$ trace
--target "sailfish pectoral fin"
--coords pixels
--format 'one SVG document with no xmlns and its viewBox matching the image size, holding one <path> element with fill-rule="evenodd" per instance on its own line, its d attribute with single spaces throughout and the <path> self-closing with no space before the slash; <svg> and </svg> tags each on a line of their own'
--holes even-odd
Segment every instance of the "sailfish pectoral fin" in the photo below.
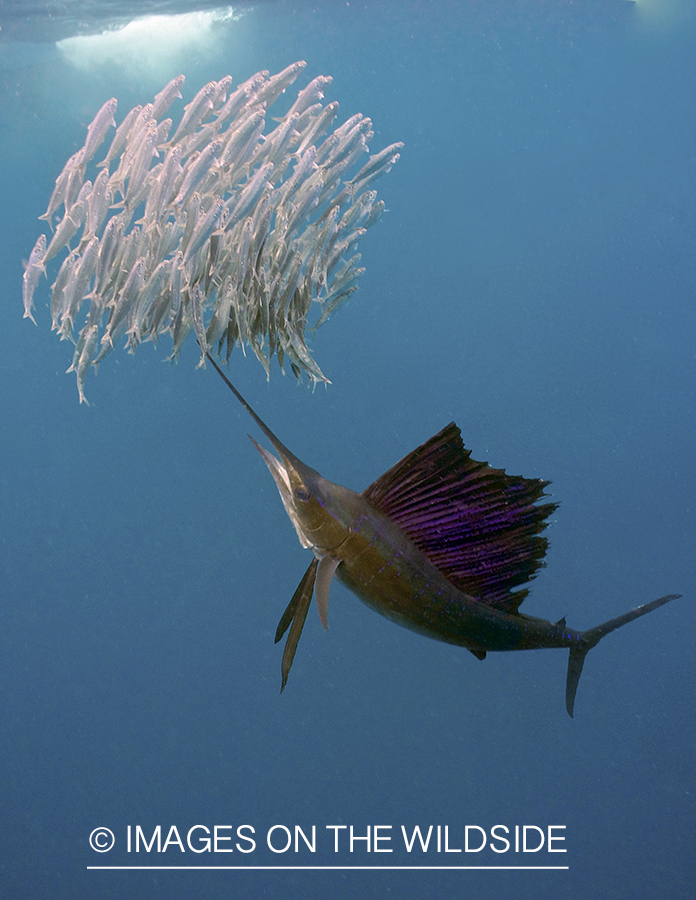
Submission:
<svg viewBox="0 0 696 900">
<path fill-rule="evenodd" d="M 313 559 L 300 582 L 278 625 L 275 637 L 276 643 L 281 639 L 290 626 L 290 630 L 283 653 L 281 670 L 282 674 L 281 694 L 285 688 L 288 677 L 310 605 L 315 582 L 318 564 L 318 559 Z"/>
<path fill-rule="evenodd" d="M 320 619 L 325 630 L 328 630 L 328 603 L 330 584 L 340 560 L 326 553 L 319 562 L 316 580 L 315 596 Z"/>
</svg>

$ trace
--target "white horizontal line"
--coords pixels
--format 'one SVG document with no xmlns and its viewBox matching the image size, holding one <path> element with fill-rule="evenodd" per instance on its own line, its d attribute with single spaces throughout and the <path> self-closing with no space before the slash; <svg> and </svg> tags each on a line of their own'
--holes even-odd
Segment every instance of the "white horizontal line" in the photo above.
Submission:
<svg viewBox="0 0 696 900">
<path fill-rule="evenodd" d="M 568 870 L 570 866 L 526 866 L 522 865 L 498 866 L 491 865 L 471 866 L 417 866 L 399 865 L 387 866 L 367 865 L 363 866 L 337 865 L 254 866 L 250 865 L 232 866 L 215 865 L 207 866 L 186 865 L 180 866 L 141 866 L 137 865 L 127 866 L 105 866 L 87 866 L 87 870 L 233 870 L 244 871 L 301 870 L 358 870 L 367 871 L 380 870 L 384 871 L 405 870 Z"/>
</svg>

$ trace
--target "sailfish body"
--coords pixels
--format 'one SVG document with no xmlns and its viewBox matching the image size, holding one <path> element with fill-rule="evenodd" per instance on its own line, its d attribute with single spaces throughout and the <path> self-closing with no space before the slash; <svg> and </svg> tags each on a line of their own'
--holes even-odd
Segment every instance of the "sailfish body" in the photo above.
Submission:
<svg viewBox="0 0 696 900">
<path fill-rule="evenodd" d="M 526 583 L 543 563 L 547 540 L 539 535 L 557 504 L 537 504 L 548 482 L 512 476 L 470 458 L 454 422 L 403 459 L 361 493 L 330 482 L 295 457 L 267 427 L 209 356 L 213 365 L 274 446 L 279 458 L 254 442 L 274 478 L 286 510 L 304 547 L 312 549 L 314 557 L 277 627 L 276 642 L 290 629 L 283 656 L 281 691 L 285 685 L 314 592 L 322 624 L 326 627 L 329 589 L 334 576 L 372 609 L 401 625 L 426 636 L 463 647 L 482 660 L 487 652 L 569 647 L 570 653 L 565 706 L 572 717 L 576 691 L 586 654 L 604 635 L 680 596 L 664 596 L 585 632 L 574 631 L 562 620 L 554 623 L 518 612 L 527 590 L 512 590 Z"/>
</svg>

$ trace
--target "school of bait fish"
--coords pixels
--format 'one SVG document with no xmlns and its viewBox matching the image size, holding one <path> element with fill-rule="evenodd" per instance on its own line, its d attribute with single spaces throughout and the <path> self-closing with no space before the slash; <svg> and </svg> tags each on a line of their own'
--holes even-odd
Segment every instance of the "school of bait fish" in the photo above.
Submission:
<svg viewBox="0 0 696 900">
<path fill-rule="evenodd" d="M 311 382 L 327 381 L 309 351 L 305 340 L 353 293 L 363 272 L 356 246 L 382 214 L 384 205 L 369 186 L 399 159 L 399 142 L 362 161 L 373 135 L 371 120 L 358 113 L 331 132 L 339 104 L 321 102 L 332 78 L 319 76 L 302 89 L 286 114 L 264 135 L 268 109 L 306 66 L 301 60 L 274 76 L 263 70 L 232 91 L 231 76 L 206 84 L 186 107 L 171 137 L 172 118 L 161 118 L 180 95 L 185 76 L 174 78 L 149 104 L 133 108 L 117 127 L 104 161 L 96 164 L 94 180 L 85 180 L 87 168 L 115 122 L 117 99 L 107 100 L 88 127 L 84 146 L 69 159 L 57 180 L 44 219 L 53 233 L 39 236 L 25 269 L 23 287 L 24 316 L 33 319 L 33 294 L 48 262 L 65 248 L 69 249 L 53 284 L 50 304 L 53 330 L 76 345 L 69 372 L 76 372 L 80 402 L 86 402 L 83 385 L 90 365 L 97 368 L 124 333 L 130 353 L 143 341 L 169 333 L 174 345 L 169 359 L 176 360 L 184 340 L 193 332 L 201 350 L 201 366 L 209 350 L 228 360 L 234 346 L 250 347 L 268 374 L 274 353 L 282 370 L 287 362 L 298 380 L 305 373 Z"/>
</svg>

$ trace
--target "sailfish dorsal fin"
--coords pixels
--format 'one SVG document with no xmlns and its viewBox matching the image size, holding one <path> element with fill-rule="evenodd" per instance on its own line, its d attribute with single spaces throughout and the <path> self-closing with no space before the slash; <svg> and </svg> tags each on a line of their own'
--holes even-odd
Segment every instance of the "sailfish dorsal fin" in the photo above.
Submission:
<svg viewBox="0 0 696 900">
<path fill-rule="evenodd" d="M 488 605 L 509 612 L 515 612 L 527 594 L 527 590 L 511 591 L 532 578 L 543 562 L 548 540 L 539 536 L 557 503 L 536 504 L 549 482 L 508 475 L 503 471 L 472 459 L 463 444 L 460 431 L 454 422 L 410 453 L 362 492 L 362 496 L 397 523 L 418 547 L 455 586 Z"/>
</svg>

